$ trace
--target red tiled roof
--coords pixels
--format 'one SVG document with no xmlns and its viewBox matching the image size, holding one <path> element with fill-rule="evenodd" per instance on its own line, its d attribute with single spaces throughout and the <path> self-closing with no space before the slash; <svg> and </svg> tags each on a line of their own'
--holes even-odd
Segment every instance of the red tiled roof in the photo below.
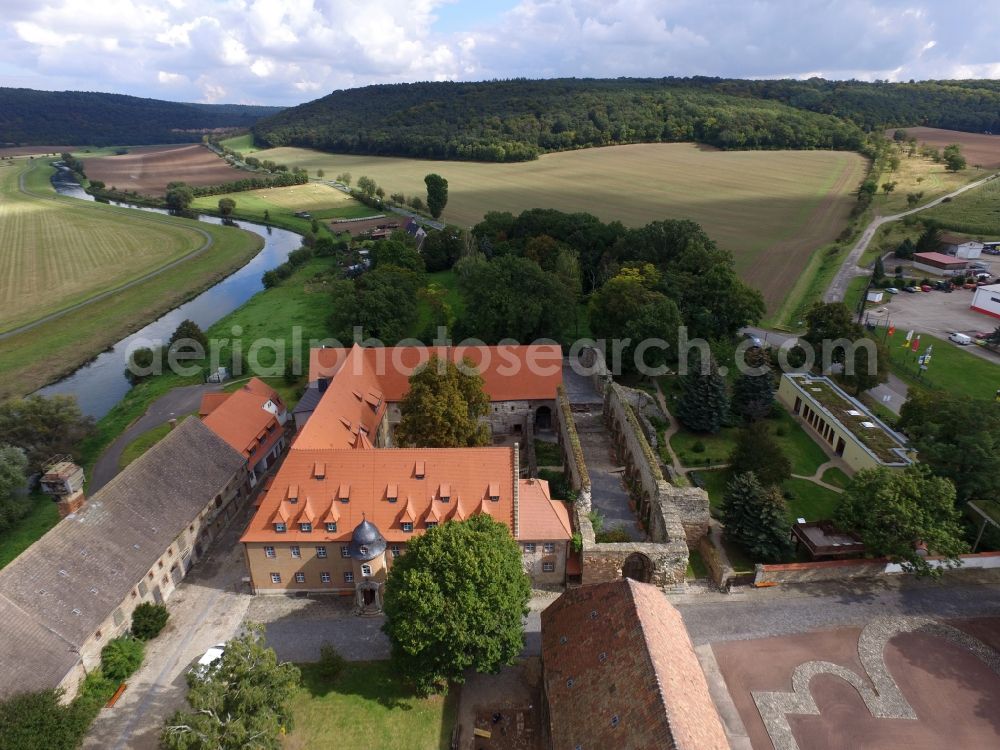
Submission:
<svg viewBox="0 0 1000 750">
<path fill-rule="evenodd" d="M 227 396 L 224 401 L 214 406 L 203 420 L 209 428 L 243 455 L 249 457 L 254 449 L 260 447 L 255 456 L 263 456 L 279 438 L 283 431 L 276 418 L 271 412 L 265 410 L 264 406 L 269 400 L 275 403 L 280 410 L 284 407 L 277 393 L 265 383 L 253 377 L 247 384 Z M 259 443 L 259 437 L 268 435 L 267 428 L 273 425 L 275 428 L 263 443 Z"/>
<path fill-rule="evenodd" d="M 466 518 L 487 494 L 491 483 L 500 485 L 499 501 L 490 501 L 492 516 L 511 527 L 513 520 L 513 449 L 488 447 L 445 449 L 378 449 L 366 451 L 338 450 L 291 450 L 243 537 L 244 542 L 298 541 L 311 540 L 348 541 L 353 528 L 365 517 L 377 526 L 388 541 L 405 541 L 414 534 L 402 531 L 400 524 L 403 517 L 414 524 L 414 532 L 423 532 L 430 509 L 443 520 Z M 324 518 L 335 504 L 339 518 L 338 533 L 328 534 L 321 528 L 305 534 L 292 525 L 286 533 L 275 532 L 272 524 L 275 516 L 296 517 L 305 502 L 310 503 L 318 517 Z M 441 483 L 449 483 L 452 495 L 448 504 L 437 498 L 437 489 Z M 387 479 L 398 485 L 398 502 L 390 503 L 387 497 Z M 426 463 L 426 479 L 417 479 L 413 473 L 417 457 Z M 313 477 L 313 469 L 317 461 L 325 461 L 327 472 L 324 480 Z M 349 503 L 339 502 L 342 484 L 350 487 Z M 298 503 L 287 501 L 289 486 L 297 486 Z"/>
<path fill-rule="evenodd" d="M 553 747 L 630 748 L 644 750 L 669 747 L 678 750 L 727 750 L 730 746 L 681 616 L 657 587 L 627 579 L 569 589 L 542 613 L 542 660 Z"/>
<path fill-rule="evenodd" d="M 558 385 L 562 383 L 562 351 L 558 345 L 529 345 L 449 347 L 393 347 L 360 349 L 357 345 L 351 349 L 335 348 L 311 349 L 309 381 L 335 377 L 339 384 L 343 370 L 356 370 L 359 364 L 353 355 L 356 349 L 361 351 L 365 370 L 372 373 L 385 399 L 394 402 L 400 401 L 409 389 L 409 376 L 433 354 L 459 363 L 464 357 L 470 360 L 483 378 L 485 391 L 493 401 L 554 399 Z M 368 394 L 366 388 L 356 388 L 361 393 Z"/>
<path fill-rule="evenodd" d="M 955 265 L 966 265 L 967 261 L 962 259 L 958 259 L 954 256 L 945 254 L 938 252 L 922 252 L 914 254 L 914 259 L 920 261 L 925 261 L 936 264 Z"/>
<path fill-rule="evenodd" d="M 519 480 L 519 539 L 569 540 L 573 535 L 568 510 L 565 503 L 551 499 L 547 480 Z"/>
<path fill-rule="evenodd" d="M 201 403 L 199 409 L 198 416 L 203 418 L 212 412 L 216 408 L 228 399 L 230 395 L 229 393 L 205 393 L 202 397 Z"/>
</svg>

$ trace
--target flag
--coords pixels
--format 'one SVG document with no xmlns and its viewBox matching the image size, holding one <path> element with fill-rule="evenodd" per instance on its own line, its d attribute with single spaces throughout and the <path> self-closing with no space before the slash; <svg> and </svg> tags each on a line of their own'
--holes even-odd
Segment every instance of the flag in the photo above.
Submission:
<svg viewBox="0 0 1000 750">
<path fill-rule="evenodd" d="M 901 347 L 905 348 L 909 347 L 914 333 L 914 330 L 909 330 Z"/>
<path fill-rule="evenodd" d="M 926 366 L 931 360 L 933 345 L 929 345 L 925 351 L 923 358 L 923 364 Z"/>
<path fill-rule="evenodd" d="M 911 350 L 916 353 L 919 349 L 920 343 L 920 335 L 918 334 L 913 340 L 911 346 Z"/>
<path fill-rule="evenodd" d="M 889 336 L 893 336 L 896 330 L 894 325 L 890 325 L 888 328 L 888 332 L 887 330 Z"/>
</svg>

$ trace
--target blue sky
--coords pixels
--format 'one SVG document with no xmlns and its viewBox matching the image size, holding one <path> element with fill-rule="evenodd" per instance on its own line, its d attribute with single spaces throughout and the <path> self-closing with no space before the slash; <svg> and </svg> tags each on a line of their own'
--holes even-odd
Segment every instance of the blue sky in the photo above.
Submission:
<svg viewBox="0 0 1000 750">
<path fill-rule="evenodd" d="M 988 2 L 965 0 L 725 0 L 269 0 L 3 0 L 0 21 L 0 86 L 108 91 L 173 100 L 290 105 L 313 99 L 337 89 L 383 82 L 570 76 L 583 77 L 716 75 L 730 77 L 810 77 L 902 80 L 936 78 L 1000 78 L 1000 13 Z"/>
</svg>

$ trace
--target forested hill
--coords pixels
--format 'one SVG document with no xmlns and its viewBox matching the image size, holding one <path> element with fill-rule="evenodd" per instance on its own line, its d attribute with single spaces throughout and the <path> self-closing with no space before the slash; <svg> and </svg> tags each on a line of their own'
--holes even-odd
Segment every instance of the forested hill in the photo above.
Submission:
<svg viewBox="0 0 1000 750">
<path fill-rule="evenodd" d="M 859 150 L 866 130 L 921 125 L 967 130 L 1000 132 L 1000 81 L 951 81 L 904 84 L 825 81 L 821 79 L 761 81 L 708 78 L 667 78 L 663 79 L 568 79 L 379 85 L 341 91 L 263 119 L 254 126 L 255 139 L 262 145 L 296 145 L 338 152 L 491 161 L 529 160 L 544 152 L 610 144 L 667 141 L 695 141 L 727 149 L 820 148 Z"/>
<path fill-rule="evenodd" d="M 0 87 L 0 144 L 31 145 L 37 144 L 70 145 L 133 145 L 200 141 L 203 132 L 220 128 L 248 128 L 263 116 L 277 113 L 281 108 L 260 106 L 189 104 L 95 92 L 55 92 Z"/>
</svg>

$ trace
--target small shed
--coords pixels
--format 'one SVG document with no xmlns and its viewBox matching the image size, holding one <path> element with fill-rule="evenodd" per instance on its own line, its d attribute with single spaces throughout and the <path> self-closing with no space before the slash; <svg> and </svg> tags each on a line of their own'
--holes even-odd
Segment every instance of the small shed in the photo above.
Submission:
<svg viewBox="0 0 1000 750">
<path fill-rule="evenodd" d="M 836 529 L 831 521 L 805 522 L 801 520 L 792 526 L 791 537 L 796 546 L 803 546 L 813 560 L 857 557 L 864 553 L 865 547 L 861 539 L 851 533 Z"/>
</svg>

